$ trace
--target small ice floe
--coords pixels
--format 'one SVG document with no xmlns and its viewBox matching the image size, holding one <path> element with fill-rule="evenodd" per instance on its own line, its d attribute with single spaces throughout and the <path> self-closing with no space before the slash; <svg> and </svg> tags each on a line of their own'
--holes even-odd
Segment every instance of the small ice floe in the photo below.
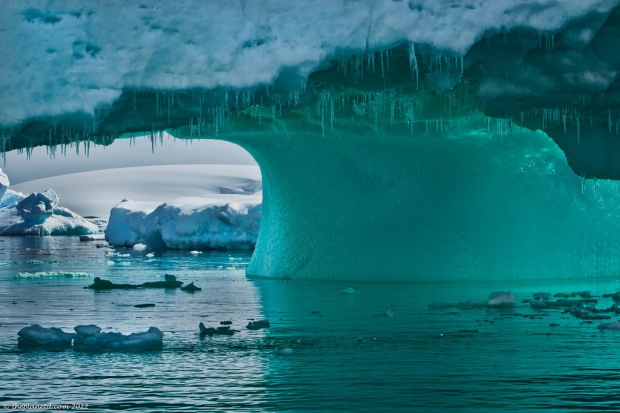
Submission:
<svg viewBox="0 0 620 413">
<path fill-rule="evenodd" d="M 194 255 L 198 255 L 204 253 L 201 251 L 193 250 L 189 252 L 191 253 L 189 254 Z"/>
<path fill-rule="evenodd" d="M 594 306 L 590 306 L 585 308 L 579 305 L 574 305 L 569 309 L 570 314 L 577 318 L 588 320 L 595 320 L 610 319 L 610 316 L 601 315 L 596 313 L 602 312 L 608 310 L 597 310 Z"/>
<path fill-rule="evenodd" d="M 547 305 L 543 298 L 540 298 L 530 302 L 530 307 L 534 309 L 543 309 L 547 308 Z"/>
<path fill-rule="evenodd" d="M 100 290 L 123 289 L 131 289 L 138 288 L 140 285 L 126 284 L 116 284 L 111 281 L 103 279 L 99 277 L 95 277 L 92 284 L 83 288 L 89 289 Z"/>
<path fill-rule="evenodd" d="M 195 286 L 194 282 L 191 282 L 191 283 L 183 287 L 181 287 L 181 290 L 189 292 L 194 292 L 199 291 L 202 289 L 199 287 Z"/>
<path fill-rule="evenodd" d="M 339 292 L 339 294 L 348 295 L 353 295 L 357 293 L 353 288 L 349 287 L 347 288 L 341 289 Z"/>
<path fill-rule="evenodd" d="M 271 323 L 267 320 L 260 320 L 258 321 L 252 321 L 247 324 L 246 328 L 252 330 L 256 330 L 264 328 L 269 328 Z"/>
<path fill-rule="evenodd" d="M 616 321 L 617 322 L 601 323 L 600 323 L 598 327 L 599 329 L 603 329 L 620 330 L 620 322 Z"/>
<path fill-rule="evenodd" d="M 140 285 L 141 287 L 148 288 L 168 288 L 166 289 L 174 288 L 178 288 L 184 283 L 180 281 L 177 281 L 176 276 L 169 274 L 164 274 L 164 281 L 146 282 Z"/>
<path fill-rule="evenodd" d="M 53 327 L 49 328 L 45 328 L 37 324 L 31 326 L 22 328 L 18 333 L 18 346 L 23 347 L 48 347 L 52 348 L 65 347 L 70 347 L 75 335 L 76 334 L 63 332 L 61 329 Z"/>
<path fill-rule="evenodd" d="M 152 258 L 156 255 L 155 254 L 151 252 L 152 253 L 147 253 L 145 256 L 148 258 Z"/>
<path fill-rule="evenodd" d="M 284 348 L 279 351 L 279 354 L 285 356 L 289 356 L 294 354 L 294 350 L 291 348 Z"/>
<path fill-rule="evenodd" d="M 546 301 L 550 299 L 551 297 L 551 293 L 541 292 L 535 292 L 537 293 L 533 293 L 533 296 L 534 300 L 542 300 Z"/>
<path fill-rule="evenodd" d="M 163 346 L 163 332 L 155 327 L 151 327 L 145 332 L 124 335 L 120 333 L 101 333 L 101 329 L 97 326 L 93 325 L 79 326 L 75 327 L 76 334 L 74 340 L 74 348 L 86 350 L 140 350 L 161 349 Z"/>
<path fill-rule="evenodd" d="M 211 327 L 207 327 L 201 322 L 199 325 L 199 331 L 201 337 L 206 335 L 210 336 L 217 335 L 232 335 L 239 330 L 234 330 L 230 328 L 230 326 Z"/>
<path fill-rule="evenodd" d="M 156 306 L 155 304 L 151 303 L 146 303 L 142 304 L 137 304 L 133 306 L 136 308 L 151 308 Z"/>
<path fill-rule="evenodd" d="M 138 251 L 143 251 L 147 249 L 148 248 L 147 245 L 139 243 L 140 244 L 136 244 L 133 246 L 133 250 Z"/>
<path fill-rule="evenodd" d="M 487 306 L 493 308 L 510 308 L 514 307 L 515 303 L 515 295 L 509 292 L 492 292 L 487 302 Z"/>
</svg>

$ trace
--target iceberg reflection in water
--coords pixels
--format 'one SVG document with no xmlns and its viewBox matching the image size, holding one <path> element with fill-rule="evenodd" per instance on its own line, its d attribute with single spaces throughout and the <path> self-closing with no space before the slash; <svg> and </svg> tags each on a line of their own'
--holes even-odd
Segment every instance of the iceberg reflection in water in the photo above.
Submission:
<svg viewBox="0 0 620 413">
<path fill-rule="evenodd" d="M 128 250 L 114 256 L 94 243 L 79 243 L 78 238 L 24 238 L 0 238 L 0 305 L 0 362 L 3 368 L 1 403 L 88 403 L 89 410 L 244 411 L 532 411 L 577 411 L 620 408 L 618 372 L 613 352 L 620 337 L 618 331 L 597 329 L 599 322 L 579 319 L 560 308 L 532 309 L 521 301 L 542 290 L 551 293 L 589 290 L 599 300 L 599 308 L 609 307 L 613 300 L 599 296 L 616 291 L 620 284 L 616 279 L 557 282 L 399 283 L 354 283 L 247 279 L 243 272 L 249 260 L 248 254 L 208 253 L 193 255 L 186 251 L 170 251 L 147 257 L 147 252 Z M 54 350 L 23 350 L 17 347 L 17 331 L 33 323 L 71 330 L 77 324 L 98 324 L 104 332 L 130 333 L 151 325 L 164 331 L 164 349 L 141 352 Z M 159 280 L 164 273 L 172 273 L 186 283 L 194 281 L 204 289 L 193 294 L 178 290 L 142 289 L 98 292 L 82 288 L 93 281 L 87 277 L 15 277 L 19 272 L 66 273 L 73 271 L 90 274 L 118 282 L 140 283 Z M 427 307 L 432 303 L 456 303 L 471 300 L 486 300 L 493 291 L 511 291 L 516 297 L 514 309 Z M 236 334 L 199 337 L 198 324 L 216 325 L 229 320 Z M 259 330 L 245 329 L 251 318 L 270 320 L 270 327 Z M 141 303 L 153 303 L 153 307 L 135 308 Z"/>
</svg>

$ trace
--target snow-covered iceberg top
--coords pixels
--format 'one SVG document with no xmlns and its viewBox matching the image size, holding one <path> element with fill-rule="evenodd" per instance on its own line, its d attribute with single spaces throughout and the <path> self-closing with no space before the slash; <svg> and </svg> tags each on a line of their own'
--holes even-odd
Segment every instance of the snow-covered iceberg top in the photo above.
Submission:
<svg viewBox="0 0 620 413">
<path fill-rule="evenodd" d="M 5 29 L 0 37 L 0 47 L 4 57 L 0 61 L 0 125 L 14 125 L 26 119 L 80 112 L 94 115 L 98 107 L 110 105 L 125 90 L 173 90 L 197 88 L 212 89 L 238 89 L 269 85 L 286 71 L 290 76 L 289 83 L 299 82 L 331 60 L 389 48 L 407 42 L 423 43 L 462 55 L 488 31 L 530 28 L 546 34 L 557 30 L 572 20 L 590 13 L 605 12 L 618 3 L 610 0 L 589 0 L 571 1 L 541 0 L 518 2 L 510 0 L 459 2 L 444 0 L 392 1 L 362 0 L 358 1 L 326 0 L 315 2 L 275 0 L 245 2 L 188 0 L 183 3 L 146 0 L 138 2 L 118 0 L 103 2 L 25 0 L 4 2 L 0 14 L 0 24 Z"/>
<path fill-rule="evenodd" d="M 53 190 L 49 189 L 43 192 L 34 193 L 27 195 L 9 189 L 9 181 L 7 176 L 0 170 L 0 220 L 0 235 L 79 235 L 99 232 L 97 226 L 69 210 L 58 205 L 59 197 Z"/>
</svg>

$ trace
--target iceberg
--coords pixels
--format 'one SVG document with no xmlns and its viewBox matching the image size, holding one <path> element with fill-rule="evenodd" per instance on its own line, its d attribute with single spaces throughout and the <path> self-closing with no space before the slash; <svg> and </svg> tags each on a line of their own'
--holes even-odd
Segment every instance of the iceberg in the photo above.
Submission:
<svg viewBox="0 0 620 413">
<path fill-rule="evenodd" d="M 59 197 L 53 190 L 49 189 L 43 192 L 34 193 L 27 195 L 9 189 L 9 179 L 0 169 L 0 192 L 2 196 L 0 200 L 0 235 L 79 235 L 97 233 L 98 229 L 96 225 L 86 220 L 68 209 L 59 206 Z"/>
<path fill-rule="evenodd" d="M 220 200 L 212 200 L 201 198 L 182 198 L 159 206 L 151 213 L 145 216 L 140 227 L 140 240 L 153 249 L 171 248 L 176 249 L 253 249 L 258 238 L 261 210 L 261 202 L 260 197 L 253 197 L 252 201 L 237 199 L 233 202 L 224 203 Z"/>
<path fill-rule="evenodd" d="M 206 180 L 196 188 L 205 195 L 201 197 L 180 197 L 164 203 L 138 202 L 124 199 L 111 210 L 108 225 L 105 231 L 106 240 L 113 246 L 131 247 L 141 243 L 152 249 L 188 249 L 193 254 L 198 254 L 200 249 L 254 249 L 258 236 L 262 206 L 262 183 L 259 172 L 256 168 L 244 167 L 236 169 L 229 166 L 214 166 L 207 172 L 203 171 L 201 176 Z"/>
<path fill-rule="evenodd" d="M 46 145 L 53 151 L 147 133 L 154 142 L 162 130 L 182 139 L 221 139 L 243 146 L 261 166 L 264 190 L 259 234 L 248 271 L 249 276 L 343 280 L 463 280 L 585 277 L 619 273 L 620 256 L 616 234 L 620 231 L 619 200 L 614 180 L 620 179 L 620 105 L 619 58 L 620 3 L 616 0 L 455 2 L 449 1 L 321 1 L 313 4 L 272 0 L 258 3 L 186 1 L 183 6 L 151 0 L 84 5 L 83 1 L 45 2 L 30 0 L 7 3 L 0 14 L 4 34 L 0 41 L 5 58 L 0 61 L 0 130 L 4 151 Z M 250 244 L 253 239 L 250 204 L 222 202 L 200 207 L 171 202 L 144 213 L 139 227 L 118 228 L 119 246 L 147 238 L 146 244 L 178 248 Z M 225 228 L 223 217 L 244 230 L 238 233 Z M 212 237 L 214 226 L 225 236 Z"/>
</svg>

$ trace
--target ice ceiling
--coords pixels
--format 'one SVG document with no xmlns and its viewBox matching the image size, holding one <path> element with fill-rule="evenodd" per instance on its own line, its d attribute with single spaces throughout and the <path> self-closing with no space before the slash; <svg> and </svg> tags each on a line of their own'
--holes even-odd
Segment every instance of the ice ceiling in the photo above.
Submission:
<svg viewBox="0 0 620 413">
<path fill-rule="evenodd" d="M 250 273 L 279 277 L 376 278 L 386 272 L 379 263 L 394 257 L 403 264 L 391 264 L 389 273 L 437 274 L 437 278 L 466 277 L 481 273 L 533 274 L 596 273 L 610 269 L 583 265 L 583 255 L 561 228 L 579 220 L 583 227 L 615 217 L 616 199 L 589 201 L 565 193 L 572 184 L 562 168 L 567 162 L 583 190 L 585 179 L 620 179 L 620 2 L 603 0 L 529 1 L 238 1 L 141 1 L 8 1 L 0 3 L 0 127 L 3 150 L 71 144 L 82 141 L 107 142 L 124 133 L 169 131 L 177 137 L 226 139 L 244 146 L 259 161 L 265 182 L 264 218 Z M 495 227 L 535 203 L 539 211 L 500 235 Z M 530 185 L 508 194 L 488 188 L 517 179 L 525 169 Z M 578 211 L 572 218 L 540 215 L 543 208 L 561 208 L 568 203 Z M 556 192 L 539 205 L 526 194 L 536 190 Z M 615 248 L 615 241 L 596 230 L 593 241 Z M 553 255 L 535 250 L 549 243 L 561 244 Z M 493 213 L 479 213 L 499 198 L 507 198 L 491 208 Z M 514 247 L 495 250 L 497 244 L 515 243 Z M 424 257 L 412 265 L 411 255 Z M 540 128 L 547 135 L 531 134 Z"/>
</svg>

